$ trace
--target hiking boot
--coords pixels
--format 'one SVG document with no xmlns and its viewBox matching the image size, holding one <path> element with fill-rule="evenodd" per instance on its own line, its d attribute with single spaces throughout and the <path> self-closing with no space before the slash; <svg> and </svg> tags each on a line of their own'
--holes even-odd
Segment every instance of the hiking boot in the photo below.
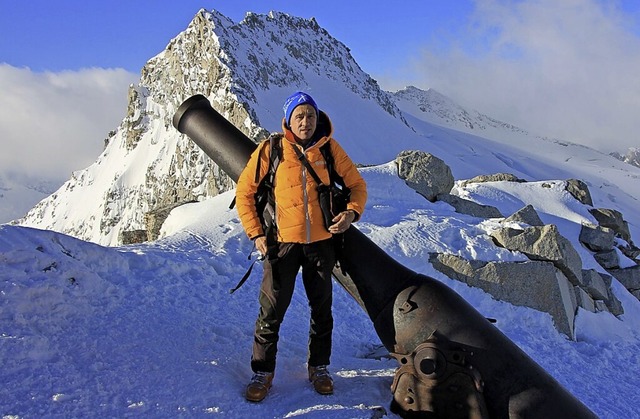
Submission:
<svg viewBox="0 0 640 419">
<path fill-rule="evenodd" d="M 333 394 L 333 381 L 327 369 L 326 365 L 321 366 L 313 367 L 308 367 L 309 379 L 312 384 L 316 392 L 320 394 L 325 395 Z"/>
<path fill-rule="evenodd" d="M 245 397 L 247 401 L 255 402 L 259 402 L 263 400 L 266 396 L 271 386 L 274 374 L 273 372 L 256 372 L 253 376 L 251 380 L 246 389 Z"/>
</svg>

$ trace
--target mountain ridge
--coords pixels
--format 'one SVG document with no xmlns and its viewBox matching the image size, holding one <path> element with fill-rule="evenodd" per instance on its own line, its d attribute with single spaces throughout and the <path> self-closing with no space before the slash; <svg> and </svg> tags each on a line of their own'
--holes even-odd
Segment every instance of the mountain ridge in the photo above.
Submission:
<svg viewBox="0 0 640 419">
<path fill-rule="evenodd" d="M 121 244 L 123 231 L 145 230 L 147 213 L 184 202 L 200 201 L 234 187 L 233 182 L 194 145 L 170 126 L 173 113 L 184 99 L 196 93 L 207 95 L 214 107 L 254 141 L 259 141 L 269 133 L 280 129 L 281 116 L 279 103 L 294 90 L 308 90 L 329 113 L 336 128 L 334 135 L 359 164 L 380 164 L 392 160 L 398 152 L 407 149 L 421 149 L 444 157 L 457 150 L 449 162 L 457 179 L 479 175 L 484 162 L 475 162 L 474 147 L 490 147 L 496 140 L 512 151 L 496 155 L 496 171 L 510 171 L 526 179 L 541 179 L 545 172 L 540 164 L 529 164 L 527 145 L 535 137 L 523 130 L 473 111 L 468 111 L 434 90 L 422 91 L 415 88 L 392 94 L 384 91 L 358 66 L 346 46 L 334 38 L 313 19 L 302 19 L 278 12 L 262 15 L 248 13 L 241 22 L 235 23 L 218 12 L 201 9 L 185 29 L 168 43 L 166 49 L 150 59 L 142 70 L 139 83 L 130 87 L 126 116 L 118 127 L 111 133 L 104 151 L 89 168 L 75 172 L 61 188 L 35 206 L 18 224 L 59 231 L 86 240 L 109 245 Z M 463 134 L 482 135 L 491 130 L 492 140 Z M 577 147 L 557 140 L 552 147 Z M 591 184 L 612 183 L 616 181 L 595 179 Z M 385 141 L 385 147 L 376 147 L 376 141 Z M 581 176 L 567 170 L 566 177 Z M 300 38 L 310 41 L 298 47 Z M 413 102 L 407 100 L 407 93 L 413 93 Z M 597 159 L 613 159 L 602 154 Z"/>
</svg>

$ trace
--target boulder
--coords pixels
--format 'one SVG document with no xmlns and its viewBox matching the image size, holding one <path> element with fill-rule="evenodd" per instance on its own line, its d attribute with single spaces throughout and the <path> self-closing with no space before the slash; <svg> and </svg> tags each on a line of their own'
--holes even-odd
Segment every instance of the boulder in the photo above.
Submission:
<svg viewBox="0 0 640 419">
<path fill-rule="evenodd" d="M 629 245 L 619 245 L 618 248 L 625 256 L 634 261 L 638 264 L 640 264 L 640 249 L 636 247 L 636 246 L 632 244 L 627 244 Z"/>
<path fill-rule="evenodd" d="M 635 291 L 640 290 L 640 265 L 635 265 L 635 266 L 619 269 L 612 269 L 608 272 L 615 277 L 625 288 L 631 292 Z"/>
<path fill-rule="evenodd" d="M 588 311 L 592 312 L 596 312 L 597 310 L 594 299 L 583 289 L 575 285 L 574 290 L 576 294 L 578 307 L 580 307 Z"/>
<path fill-rule="evenodd" d="M 435 202 L 437 194 L 449 194 L 454 185 L 454 179 L 450 167 L 442 160 L 426 152 L 408 150 L 410 151 L 402 151 L 396 158 L 396 162 L 398 169 L 398 176 L 405 181 L 406 184 L 432 202 Z"/>
<path fill-rule="evenodd" d="M 598 222 L 600 226 L 606 227 L 612 229 L 616 235 L 631 244 L 631 237 L 628 225 L 619 211 L 611 209 L 597 208 L 589 209 L 590 212 Z"/>
<path fill-rule="evenodd" d="M 587 224 L 583 224 L 579 236 L 579 241 L 585 245 L 589 249 L 595 252 L 599 251 L 610 250 L 613 248 L 615 235 L 614 230 L 610 228 L 598 225 Z"/>
<path fill-rule="evenodd" d="M 529 204 L 511 215 L 505 219 L 505 222 L 518 222 L 527 224 L 531 226 L 543 226 L 544 224 L 533 206 Z"/>
<path fill-rule="evenodd" d="M 603 278 L 600 273 L 593 269 L 588 270 L 582 270 L 582 278 L 580 286 L 595 300 L 605 300 L 608 295 L 608 289 L 609 287 Z M 610 278 L 609 283 L 610 285 Z"/>
<path fill-rule="evenodd" d="M 620 265 L 619 255 L 615 249 L 611 249 L 609 250 L 605 250 L 594 253 L 594 258 L 598 264 L 608 270 L 611 269 L 617 269 Z"/>
<path fill-rule="evenodd" d="M 474 287 L 480 288 L 492 295 L 496 299 L 520 306 L 530 307 L 548 313 L 552 316 L 555 327 L 570 338 L 575 340 L 574 329 L 574 322 L 577 305 L 577 299 L 572 286 L 564 274 L 555 267 L 553 263 L 538 261 L 516 262 L 491 262 L 469 261 L 451 254 L 435 254 L 430 254 L 430 261 L 435 268 L 449 277 L 460 281 Z"/>
<path fill-rule="evenodd" d="M 475 177 L 471 179 L 465 180 L 461 182 L 461 186 L 466 186 L 472 183 L 482 183 L 489 182 L 506 181 L 522 183 L 526 182 L 526 180 L 519 178 L 512 174 L 506 173 L 495 173 L 497 174 L 484 175 L 480 175 Z"/>
<path fill-rule="evenodd" d="M 580 202 L 584 204 L 584 205 L 593 206 L 593 202 L 588 187 L 585 182 L 577 179 L 568 179 L 566 183 L 565 189 Z"/>
<path fill-rule="evenodd" d="M 535 260 L 552 262 L 559 270 L 563 272 L 573 285 L 578 285 L 582 277 L 582 261 L 579 255 L 568 239 L 562 236 L 555 225 L 545 225 L 543 226 L 534 226 L 528 227 L 523 230 L 508 228 L 503 228 L 492 233 L 491 236 L 497 245 L 514 251 L 518 251 L 524 254 L 530 259 Z"/>
<path fill-rule="evenodd" d="M 624 314 L 624 310 L 620 301 L 613 293 L 609 287 L 607 297 L 604 301 L 606 307 L 606 311 L 608 311 L 614 315 L 617 316 Z"/>
</svg>

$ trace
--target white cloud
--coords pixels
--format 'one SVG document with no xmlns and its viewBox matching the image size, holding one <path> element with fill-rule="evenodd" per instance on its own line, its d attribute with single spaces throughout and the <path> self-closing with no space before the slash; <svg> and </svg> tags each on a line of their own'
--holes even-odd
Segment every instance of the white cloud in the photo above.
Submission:
<svg viewBox="0 0 640 419">
<path fill-rule="evenodd" d="M 0 126 L 0 137 L 2 141 L 2 151 L 0 155 L 0 172 L 15 172 L 37 178 L 67 180 L 73 171 L 85 168 L 95 160 L 102 151 L 107 134 L 118 126 L 126 111 L 128 86 L 140 77 L 121 69 L 107 69 L 95 68 L 55 73 L 49 72 L 38 73 L 26 68 L 18 68 L 5 64 L 0 64 Z"/>
<path fill-rule="evenodd" d="M 587 145 L 603 151 L 623 151 L 629 147 L 640 147 L 640 135 L 638 131 L 638 115 L 640 107 L 640 39 L 637 34 L 638 22 L 622 13 L 618 3 L 604 0 L 535 0 L 521 1 L 499 0 L 478 0 L 468 27 L 452 29 L 448 40 L 439 40 L 438 45 L 447 44 L 451 47 L 445 50 L 433 43 L 413 65 L 414 85 L 432 87 L 448 95 L 461 104 L 543 135 L 549 135 Z"/>
</svg>

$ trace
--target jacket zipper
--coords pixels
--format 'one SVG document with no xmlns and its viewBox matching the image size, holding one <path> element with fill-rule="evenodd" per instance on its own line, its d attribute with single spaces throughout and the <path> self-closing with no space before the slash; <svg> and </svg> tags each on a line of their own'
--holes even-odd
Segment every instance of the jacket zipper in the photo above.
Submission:
<svg viewBox="0 0 640 419">
<path fill-rule="evenodd" d="M 311 229 L 309 213 L 309 202 L 307 190 L 306 188 L 307 184 L 306 180 L 307 176 L 307 171 L 305 166 L 300 162 L 302 170 L 302 178 L 303 198 L 305 219 L 305 223 L 306 243 L 311 243 Z M 304 148 L 302 151 L 306 158 L 306 155 Z"/>
</svg>

